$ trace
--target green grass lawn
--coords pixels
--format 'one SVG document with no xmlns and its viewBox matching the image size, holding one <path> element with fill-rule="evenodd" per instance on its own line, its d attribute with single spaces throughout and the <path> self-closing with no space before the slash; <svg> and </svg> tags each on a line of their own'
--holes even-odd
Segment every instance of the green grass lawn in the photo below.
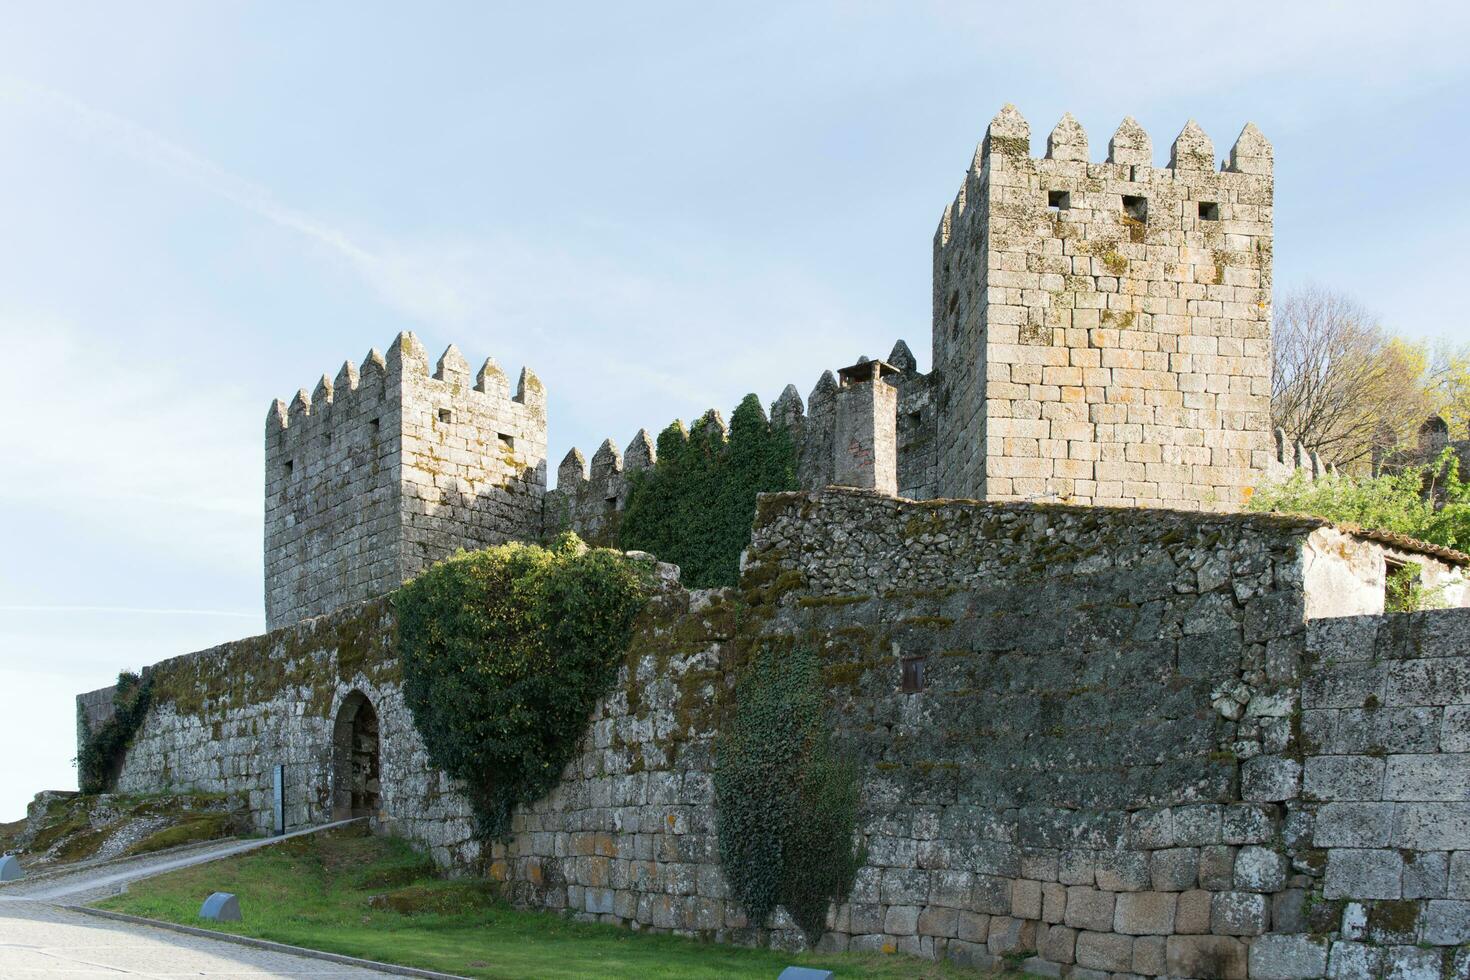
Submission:
<svg viewBox="0 0 1470 980">
<path fill-rule="evenodd" d="M 236 857 L 185 869 L 132 884 L 128 893 L 100 902 L 101 908 L 197 926 L 200 902 L 213 890 L 233 892 L 240 898 L 242 923 L 208 923 L 213 928 L 313 948 L 473 977 L 518 978 L 773 978 L 787 965 L 822 966 L 842 977 L 913 978 L 972 978 L 996 975 L 897 955 L 815 954 L 794 955 L 635 932 L 617 926 L 576 922 L 553 913 L 516 910 L 496 902 L 484 882 L 437 879 L 430 864 L 401 840 L 371 836 L 349 829 L 293 839 Z"/>
</svg>

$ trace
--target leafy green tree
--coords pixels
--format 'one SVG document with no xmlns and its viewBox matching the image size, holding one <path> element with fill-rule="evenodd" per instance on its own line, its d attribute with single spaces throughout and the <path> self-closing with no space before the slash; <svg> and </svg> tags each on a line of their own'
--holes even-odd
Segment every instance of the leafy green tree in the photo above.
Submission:
<svg viewBox="0 0 1470 980">
<path fill-rule="evenodd" d="M 1447 449 L 1432 462 L 1373 477 L 1338 476 L 1309 480 L 1299 472 L 1285 482 L 1264 485 L 1251 497 L 1251 510 L 1302 514 L 1366 528 L 1404 534 L 1426 542 L 1460 550 L 1470 549 L 1470 486 L 1459 477 L 1458 460 L 1452 449 Z"/>
<path fill-rule="evenodd" d="M 770 423 L 756 395 L 746 395 L 732 416 L 728 440 L 716 413 L 707 413 L 686 433 L 680 421 L 672 424 L 657 438 L 657 460 L 653 469 L 633 474 L 628 503 L 619 528 L 619 543 L 623 548 L 647 551 L 681 567 L 683 581 L 694 588 L 737 584 L 739 555 L 748 544 L 755 515 L 757 493 L 795 489 L 795 452 L 789 432 Z"/>
<path fill-rule="evenodd" d="M 403 677 L 403 692 L 432 764 L 463 782 L 479 820 L 479 833 L 488 839 L 505 836 L 514 806 L 538 799 L 553 788 L 573 756 L 596 701 L 610 689 L 631 639 L 634 620 L 644 601 L 645 589 L 637 568 L 617 553 L 606 549 L 587 550 L 573 534 L 565 534 L 549 549 L 527 544 L 512 544 L 451 556 L 403 586 L 394 599 L 398 614 L 397 646 Z"/>
</svg>

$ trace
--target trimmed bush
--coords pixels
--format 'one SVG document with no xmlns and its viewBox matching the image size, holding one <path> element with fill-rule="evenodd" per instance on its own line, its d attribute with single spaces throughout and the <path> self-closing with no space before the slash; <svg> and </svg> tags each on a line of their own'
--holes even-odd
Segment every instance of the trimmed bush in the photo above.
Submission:
<svg viewBox="0 0 1470 980">
<path fill-rule="evenodd" d="M 612 688 L 646 592 L 640 570 L 616 551 L 587 549 L 574 535 L 566 534 L 550 548 L 518 543 L 454 555 L 407 583 L 394 597 L 398 612 L 397 647 L 403 673 L 403 692 L 433 764 L 464 783 L 477 815 L 479 835 L 487 839 L 505 838 L 513 808 L 549 793 L 574 755 L 596 701 Z"/>
</svg>

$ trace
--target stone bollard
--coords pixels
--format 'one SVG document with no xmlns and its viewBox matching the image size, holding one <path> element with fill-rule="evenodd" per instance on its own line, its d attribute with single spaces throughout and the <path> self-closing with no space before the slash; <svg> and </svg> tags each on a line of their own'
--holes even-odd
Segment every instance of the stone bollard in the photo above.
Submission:
<svg viewBox="0 0 1470 980">
<path fill-rule="evenodd" d="M 235 895 L 230 893 L 215 892 L 208 897 L 200 908 L 199 918 L 208 920 L 237 922 L 242 920 L 238 901 Z"/>
<path fill-rule="evenodd" d="M 24 877 L 24 872 L 16 856 L 12 854 L 7 854 L 0 858 L 0 882 L 17 880 Z"/>
</svg>

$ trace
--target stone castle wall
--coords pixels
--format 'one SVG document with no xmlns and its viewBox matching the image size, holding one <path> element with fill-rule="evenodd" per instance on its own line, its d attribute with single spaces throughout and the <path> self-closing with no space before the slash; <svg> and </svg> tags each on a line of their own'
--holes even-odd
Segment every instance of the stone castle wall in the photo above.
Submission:
<svg viewBox="0 0 1470 980">
<path fill-rule="evenodd" d="M 431 377 L 423 347 L 412 333 L 404 333 L 384 356 L 371 350 L 359 368 L 347 361 L 333 381 L 324 375 L 311 395 L 301 389 L 288 406 L 276 400 L 266 423 L 265 583 L 267 627 L 279 627 L 390 591 L 426 565 L 461 548 L 539 537 L 545 477 L 546 425 L 544 390 L 535 375 L 524 371 L 514 397 L 494 360 L 487 360 L 472 385 L 467 364 L 454 346 L 447 349 Z"/>
<path fill-rule="evenodd" d="M 995 116 L 955 202 L 944 213 L 934 242 L 933 351 L 939 385 L 939 496 L 997 500 L 1031 499 L 1226 510 L 1239 508 L 1270 463 L 1270 329 L 1272 222 L 1272 150 L 1255 126 L 1247 125 L 1220 171 L 1209 138 L 1191 121 L 1176 139 L 1167 168 L 1155 168 L 1150 137 L 1129 118 L 1111 138 L 1107 162 L 1092 163 L 1081 125 L 1067 115 L 1050 134 L 1044 159 L 1030 157 L 1030 127 L 1012 106 Z"/>
<path fill-rule="evenodd" d="M 1330 957 L 1457 968 L 1445 940 L 1463 927 L 1458 848 L 1466 849 L 1459 706 L 1470 704 L 1470 625 L 1463 611 L 1311 621 L 1310 614 L 1382 609 L 1381 585 L 1345 591 L 1379 547 L 1309 520 L 1084 508 L 904 502 L 852 491 L 766 496 L 740 589 L 690 593 L 669 585 L 646 612 L 613 692 L 592 715 L 583 749 L 553 793 L 515 815 L 511 843 L 485 848 L 473 839 L 468 808 L 454 784 L 432 769 L 402 701 L 391 650 L 391 603 L 384 599 L 156 667 L 156 703 L 122 770 L 124 790 L 185 786 L 244 792 L 265 827 L 272 764 L 287 763 L 290 823 L 324 820 L 331 807 L 333 718 L 352 690 L 363 691 L 378 711 L 383 771 L 380 822 L 423 844 L 441 864 L 491 876 L 522 903 L 731 941 L 797 946 L 801 938 L 782 914 L 760 934 L 730 900 L 719 864 L 711 779 L 719 699 L 756 643 L 809 644 L 822 656 L 836 740 L 861 760 L 867 863 L 849 900 L 833 911 L 828 948 L 886 948 L 976 962 L 1007 955 L 1031 958 L 1027 968 L 1088 978 L 1109 974 L 1266 977 L 1323 975 Z M 923 658 L 924 690 L 901 692 L 902 663 Z"/>
</svg>

